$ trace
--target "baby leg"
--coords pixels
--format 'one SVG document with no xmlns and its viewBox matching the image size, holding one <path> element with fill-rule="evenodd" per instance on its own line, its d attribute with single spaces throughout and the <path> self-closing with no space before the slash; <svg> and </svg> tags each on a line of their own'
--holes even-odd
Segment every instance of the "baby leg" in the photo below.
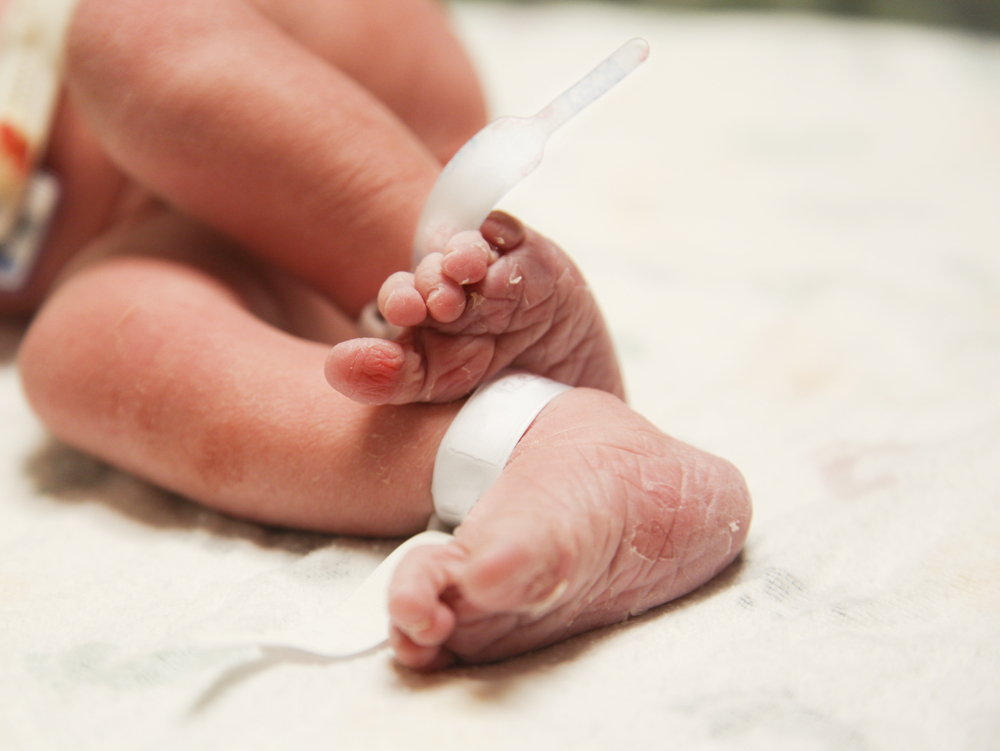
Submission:
<svg viewBox="0 0 1000 751">
<path fill-rule="evenodd" d="M 226 512 L 267 523 L 356 534 L 395 536 L 412 533 L 425 526 L 431 510 L 429 488 L 434 452 L 457 406 L 370 408 L 351 401 L 330 390 L 321 373 L 328 346 L 288 334 L 278 326 L 327 337 L 341 335 L 335 315 L 304 290 L 285 296 L 278 279 L 236 255 L 236 250 L 216 236 L 168 212 L 158 211 L 117 231 L 86 251 L 88 262 L 56 289 L 33 323 L 21 348 L 19 366 L 27 396 L 55 437 L 165 487 Z"/>
<path fill-rule="evenodd" d="M 19 364 L 28 398 L 57 438 L 221 511 L 266 523 L 352 534 L 391 536 L 410 534 L 424 527 L 431 511 L 430 485 L 435 452 L 459 404 L 367 407 L 329 390 L 320 372 L 327 346 L 287 333 L 287 328 L 330 340 L 344 334 L 333 315 L 298 288 L 292 296 L 264 269 L 251 270 L 228 243 L 171 213 L 159 209 L 105 237 L 39 312 L 23 343 Z M 638 612 L 690 591 L 730 562 L 743 545 L 750 517 L 749 495 L 739 474 L 730 464 L 669 439 L 607 392 L 574 388 L 548 404 L 522 439 L 498 483 L 480 500 L 449 546 L 415 550 L 398 568 L 390 603 L 395 651 L 400 662 L 420 669 L 457 661 L 490 661 L 523 652 Z"/>
<path fill-rule="evenodd" d="M 327 379 L 341 393 L 365 404 L 398 404 L 420 401 L 441 402 L 459 398 L 503 368 L 513 365 L 572 385 L 597 388 L 622 397 L 624 393 L 612 343 L 594 296 L 569 258 L 556 245 L 504 213 L 493 212 L 478 232 L 462 233 L 453 238 L 443 254 L 432 254 L 422 261 L 415 274 L 395 274 L 386 281 L 379 294 L 379 308 L 389 323 L 409 327 L 397 341 L 358 339 L 344 342 L 333 348 L 327 363 Z"/>
<path fill-rule="evenodd" d="M 472 72 L 437 3 L 424 0 L 337 0 L 317 4 L 276 0 L 215 0 L 210 3 L 149 3 L 142 0 L 87 0 L 79 5 L 68 38 L 67 82 L 73 99 L 110 158 L 135 180 L 189 215 L 239 240 L 248 251 L 296 275 L 355 317 L 389 274 L 408 265 L 410 243 L 422 205 L 441 168 L 439 161 L 482 126 L 484 108 Z"/>
</svg>

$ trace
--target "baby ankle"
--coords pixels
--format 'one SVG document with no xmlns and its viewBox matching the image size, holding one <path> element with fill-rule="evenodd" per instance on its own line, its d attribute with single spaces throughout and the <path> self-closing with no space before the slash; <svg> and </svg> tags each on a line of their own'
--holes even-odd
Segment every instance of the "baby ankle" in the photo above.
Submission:
<svg viewBox="0 0 1000 751">
<path fill-rule="evenodd" d="M 554 398 L 573 388 L 544 377 L 517 371 L 504 371 L 477 389 L 456 416 L 441 442 L 436 456 L 432 484 L 435 512 L 439 521 L 455 526 L 461 523 L 481 496 L 492 486 L 508 462 L 515 448 L 537 416 Z"/>
</svg>

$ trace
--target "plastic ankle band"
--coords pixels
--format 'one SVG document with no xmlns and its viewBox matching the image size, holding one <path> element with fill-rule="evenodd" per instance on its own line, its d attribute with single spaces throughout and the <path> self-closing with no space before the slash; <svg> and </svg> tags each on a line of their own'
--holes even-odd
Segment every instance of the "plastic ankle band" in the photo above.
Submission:
<svg viewBox="0 0 1000 751">
<path fill-rule="evenodd" d="M 516 445 L 539 413 L 551 400 L 571 387 L 543 377 L 523 372 L 505 371 L 479 388 L 460 410 L 445 435 L 438 449 L 432 479 L 432 493 L 436 517 L 446 524 L 456 526 L 462 522 L 478 500 L 498 478 Z"/>
</svg>

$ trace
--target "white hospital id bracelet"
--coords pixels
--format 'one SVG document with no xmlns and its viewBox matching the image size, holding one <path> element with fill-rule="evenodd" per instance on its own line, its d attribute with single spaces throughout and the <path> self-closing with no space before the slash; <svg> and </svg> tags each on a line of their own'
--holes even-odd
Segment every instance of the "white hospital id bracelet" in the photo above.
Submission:
<svg viewBox="0 0 1000 751">
<path fill-rule="evenodd" d="M 436 517 L 452 527 L 460 524 L 478 500 L 500 475 L 516 445 L 538 414 L 551 400 L 571 387 L 540 376 L 518 371 L 502 371 L 499 375 L 476 390 L 453 420 L 438 449 L 432 479 L 432 494 Z"/>
</svg>

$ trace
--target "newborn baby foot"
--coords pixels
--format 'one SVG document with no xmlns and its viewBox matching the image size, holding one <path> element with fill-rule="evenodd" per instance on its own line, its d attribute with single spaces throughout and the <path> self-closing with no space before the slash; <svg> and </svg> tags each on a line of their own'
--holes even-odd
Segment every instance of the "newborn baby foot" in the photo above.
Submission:
<svg viewBox="0 0 1000 751">
<path fill-rule="evenodd" d="M 335 345 L 327 361 L 326 376 L 333 387 L 350 398 L 367 404 L 400 404 L 418 401 L 443 402 L 458 399 L 508 365 L 520 368 L 572 385 L 594 387 L 622 397 L 623 389 L 613 347 L 595 299 L 574 264 L 556 245 L 502 212 L 493 212 L 478 232 L 462 232 L 451 239 L 444 252 L 427 255 L 414 274 L 396 273 L 385 282 L 378 296 L 379 309 L 388 322 L 407 329 L 395 342 L 379 339 L 354 339 Z"/>
<path fill-rule="evenodd" d="M 589 389 L 574 389 L 557 397 L 543 410 L 518 445 L 499 480 L 479 501 L 448 545 L 416 548 L 399 565 L 390 590 L 391 642 L 398 661 L 415 669 L 436 669 L 457 662 L 490 662 L 541 647 L 593 628 L 620 621 L 689 592 L 710 579 L 734 559 L 744 544 L 751 516 L 750 498 L 741 474 L 727 462 L 669 438 L 615 397 Z"/>
</svg>

